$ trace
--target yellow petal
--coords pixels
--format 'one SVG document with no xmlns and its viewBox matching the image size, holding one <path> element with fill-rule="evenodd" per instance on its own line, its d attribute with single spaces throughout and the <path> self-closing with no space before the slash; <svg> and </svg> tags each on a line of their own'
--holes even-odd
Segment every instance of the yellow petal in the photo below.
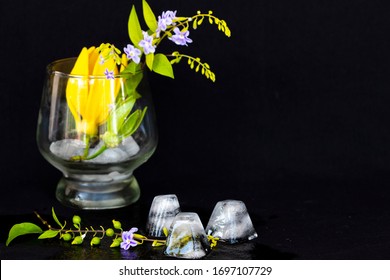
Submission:
<svg viewBox="0 0 390 280">
<path fill-rule="evenodd" d="M 75 63 L 75 64 L 70 74 L 75 75 L 86 76 L 84 77 L 73 77 L 69 78 L 67 86 L 66 91 L 67 102 L 71 112 L 77 122 L 79 121 L 88 96 L 88 80 L 87 78 L 89 70 L 89 57 L 87 48 L 83 48 Z"/>
<path fill-rule="evenodd" d="M 107 69 L 114 72 L 114 76 L 118 74 L 117 67 L 113 59 L 108 59 L 103 64 L 99 61 L 96 61 L 95 66 L 93 72 L 93 76 L 101 76 L 101 78 L 90 80 L 90 88 L 85 116 L 83 116 L 85 120 L 99 124 L 103 123 L 107 118 L 110 110 L 115 103 L 117 92 L 117 79 L 106 79 L 104 73 Z"/>
<path fill-rule="evenodd" d="M 88 65 L 89 63 L 89 73 L 92 74 L 93 72 L 94 67 L 99 57 L 99 51 L 93 46 L 88 49 L 89 60 Z"/>
<path fill-rule="evenodd" d="M 89 52 L 87 48 L 85 46 L 81 51 L 79 55 L 71 72 L 72 75 L 80 75 L 87 76 L 89 73 L 89 66 L 88 68 L 89 62 Z"/>
<path fill-rule="evenodd" d="M 127 56 L 126 54 L 122 54 L 121 60 L 121 64 L 120 71 L 121 72 L 127 67 L 128 63 Z"/>
<path fill-rule="evenodd" d="M 99 51 L 94 47 L 83 48 L 79 56 L 71 73 L 72 75 L 83 76 L 81 77 L 71 77 L 68 82 L 67 89 L 67 99 L 69 107 L 76 122 L 78 131 L 91 135 L 95 135 L 98 130 L 98 126 L 106 121 L 110 111 L 115 104 L 116 97 L 118 93 L 120 85 L 120 79 L 106 79 L 104 74 L 107 69 L 114 72 L 114 76 L 118 74 L 118 69 L 114 59 L 108 59 L 102 64 L 99 56 L 106 57 L 107 53 L 99 54 Z M 126 55 L 122 55 L 122 70 L 127 64 Z M 95 77 L 100 75 L 100 79 Z M 88 76 L 96 76 L 93 78 Z"/>
<path fill-rule="evenodd" d="M 90 122 L 84 119 L 84 120 L 81 121 L 77 123 L 77 129 L 78 131 L 91 136 L 97 135 L 98 131 L 98 126 L 96 123 L 92 122 Z"/>
</svg>

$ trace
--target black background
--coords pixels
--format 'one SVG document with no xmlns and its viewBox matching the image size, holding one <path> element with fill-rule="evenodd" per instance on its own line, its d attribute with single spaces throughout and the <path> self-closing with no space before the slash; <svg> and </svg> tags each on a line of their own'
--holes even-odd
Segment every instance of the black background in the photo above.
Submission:
<svg viewBox="0 0 390 280">
<path fill-rule="evenodd" d="M 378 0 L 298 1 L 227 0 L 167 1 L 148 0 L 156 15 L 166 10 L 177 10 L 179 15 L 189 16 L 201 11 L 213 10 L 215 15 L 226 20 L 233 34 L 230 39 L 206 22 L 197 30 L 190 33 L 194 43 L 179 50 L 201 58 L 209 63 L 218 77 L 215 84 L 193 71 L 184 63 L 175 66 L 175 81 L 153 74 L 149 75 L 158 120 L 159 144 L 153 157 L 135 172 L 142 189 L 142 197 L 136 206 L 120 210 L 99 212 L 110 221 L 113 214 L 125 218 L 138 206 L 141 221 L 145 218 L 152 198 L 157 194 L 176 193 L 184 211 L 198 211 L 205 224 L 216 202 L 230 198 L 244 200 L 260 235 L 246 255 L 232 255 L 232 258 L 364 259 L 386 259 L 390 257 L 390 190 L 389 114 L 390 94 L 390 3 Z M 61 174 L 40 156 L 35 140 L 36 124 L 46 65 L 54 60 L 77 55 L 82 47 L 110 42 L 121 48 L 128 43 L 127 20 L 132 3 L 141 13 L 141 0 L 104 0 L 32 1 L 12 0 L 0 4 L 0 130 L 1 180 L 0 199 L 2 258 L 47 258 L 46 252 L 25 254 L 22 243 L 7 248 L 3 246 L 9 227 L 23 218 L 34 219 L 34 209 L 48 215 L 52 206 L 66 219 L 75 212 L 60 205 L 54 198 L 55 186 Z M 166 44 L 167 53 L 175 50 L 174 45 Z M 95 212 L 82 211 L 82 215 L 96 216 Z M 226 259 L 228 251 L 215 256 Z"/>
</svg>

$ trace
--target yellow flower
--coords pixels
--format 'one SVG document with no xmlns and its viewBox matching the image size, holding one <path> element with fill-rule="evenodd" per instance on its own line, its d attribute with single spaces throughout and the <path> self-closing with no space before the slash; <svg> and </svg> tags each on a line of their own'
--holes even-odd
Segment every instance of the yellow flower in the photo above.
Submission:
<svg viewBox="0 0 390 280">
<path fill-rule="evenodd" d="M 217 242 L 218 242 L 220 238 L 216 237 L 211 236 L 213 235 L 208 235 L 207 238 L 210 244 L 210 248 L 213 249 L 215 246 L 216 248 Z"/>
<path fill-rule="evenodd" d="M 104 76 L 105 71 L 111 71 L 115 77 L 119 72 L 113 57 L 106 58 L 107 53 L 100 53 L 94 46 L 88 49 L 84 47 L 78 57 L 70 74 L 66 90 L 67 103 L 76 122 L 76 128 L 79 133 L 84 133 L 91 136 L 97 135 L 98 131 L 98 127 L 106 121 L 110 111 L 114 107 L 117 94 L 118 94 L 120 83 L 120 78 L 108 79 Z M 126 66 L 126 56 L 122 56 L 122 65 Z M 108 48 L 106 51 L 110 51 Z"/>
</svg>

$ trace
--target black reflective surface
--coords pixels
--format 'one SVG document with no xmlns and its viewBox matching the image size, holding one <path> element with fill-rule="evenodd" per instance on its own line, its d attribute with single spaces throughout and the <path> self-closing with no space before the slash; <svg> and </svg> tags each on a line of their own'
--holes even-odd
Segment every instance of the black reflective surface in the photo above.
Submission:
<svg viewBox="0 0 390 280">
<path fill-rule="evenodd" d="M 363 181 L 359 184 L 308 181 L 302 180 L 300 184 L 292 178 L 293 185 L 286 183 L 264 184 L 254 197 L 250 192 L 238 194 L 237 197 L 227 196 L 220 192 L 211 192 L 199 200 L 196 206 L 192 195 L 185 191 L 179 191 L 177 195 L 183 211 L 197 212 L 205 226 L 216 202 L 228 198 L 241 199 L 245 202 L 259 237 L 246 243 L 231 245 L 220 243 L 205 259 L 390 259 L 390 222 L 390 211 L 388 206 L 389 194 L 379 190 L 384 186 Z M 29 214 L 27 208 L 1 215 L 0 252 L 1 259 L 170 259 L 163 254 L 163 247 L 155 248 L 147 244 L 135 247 L 127 251 L 116 248 L 109 248 L 110 239 L 106 238 L 99 247 L 91 248 L 87 243 L 81 246 L 73 246 L 57 239 L 37 240 L 35 235 L 17 237 L 7 248 L 4 244 L 8 231 L 13 224 L 21 222 L 34 222 L 40 226 L 40 222 L 33 213 L 35 209 L 48 221 L 55 225 L 51 218 L 50 205 L 54 206 L 60 220 L 70 220 L 74 214 L 81 216 L 84 225 L 111 227 L 112 218 L 121 221 L 124 229 L 138 227 L 143 234 L 150 205 L 154 195 L 144 193 L 138 203 L 121 209 L 96 211 L 81 211 L 64 207 L 53 198 L 37 204 L 31 200 L 31 205 L 45 205 L 39 208 L 31 206 Z"/>
</svg>

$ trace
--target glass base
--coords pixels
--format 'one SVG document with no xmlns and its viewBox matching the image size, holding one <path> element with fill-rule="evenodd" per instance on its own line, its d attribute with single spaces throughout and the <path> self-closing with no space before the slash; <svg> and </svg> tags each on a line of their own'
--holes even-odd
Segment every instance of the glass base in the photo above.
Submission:
<svg viewBox="0 0 390 280">
<path fill-rule="evenodd" d="M 131 177 L 121 180 L 111 181 L 107 182 L 99 180 L 83 181 L 63 177 L 59 182 L 57 186 L 56 195 L 57 199 L 64 205 L 79 209 L 94 210 L 110 209 L 124 207 L 134 203 L 140 198 L 140 189 L 137 181 L 134 176 L 129 176 Z"/>
</svg>

